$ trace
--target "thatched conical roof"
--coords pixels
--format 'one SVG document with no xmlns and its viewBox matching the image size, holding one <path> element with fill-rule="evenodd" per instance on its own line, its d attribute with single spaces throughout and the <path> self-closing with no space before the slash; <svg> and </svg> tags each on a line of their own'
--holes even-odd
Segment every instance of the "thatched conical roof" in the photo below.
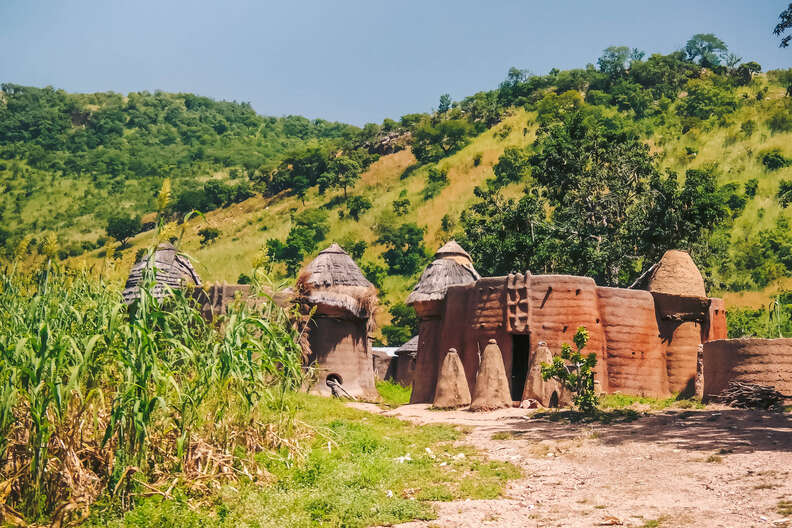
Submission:
<svg viewBox="0 0 792 528">
<path fill-rule="evenodd" d="M 140 297 L 140 285 L 143 281 L 143 277 L 150 260 L 153 258 L 152 266 L 155 270 L 156 284 L 152 293 L 155 298 L 162 299 L 167 293 L 168 289 L 178 289 L 190 284 L 200 286 L 201 284 L 200 278 L 188 259 L 185 255 L 179 254 L 177 250 L 172 244 L 166 242 L 160 244 L 151 257 L 145 258 L 133 265 L 123 291 L 123 299 L 128 305 Z"/>
<path fill-rule="evenodd" d="M 405 357 L 409 356 L 414 358 L 416 356 L 418 347 L 419 338 L 418 334 L 409 340 L 398 348 L 395 353 L 398 357 Z"/>
<path fill-rule="evenodd" d="M 340 310 L 358 318 L 365 319 L 371 316 L 377 303 L 377 290 L 366 278 L 350 256 L 337 244 L 333 243 L 330 247 L 320 252 L 317 257 L 306 266 L 300 274 L 297 281 L 297 289 L 300 300 L 309 305 L 317 306 L 319 314 L 337 314 Z"/>
<path fill-rule="evenodd" d="M 463 285 L 475 282 L 480 276 L 474 267 L 470 256 L 457 242 L 452 240 L 447 243 L 436 252 L 435 259 L 424 271 L 418 283 L 408 297 L 407 304 L 411 305 L 415 303 L 442 300 L 445 296 L 448 286 Z"/>
<path fill-rule="evenodd" d="M 648 289 L 653 292 L 675 295 L 698 297 L 706 297 L 705 283 L 701 274 L 695 263 L 687 252 L 678 250 L 668 250 L 663 256 L 650 278 L 648 284 Z"/>
</svg>

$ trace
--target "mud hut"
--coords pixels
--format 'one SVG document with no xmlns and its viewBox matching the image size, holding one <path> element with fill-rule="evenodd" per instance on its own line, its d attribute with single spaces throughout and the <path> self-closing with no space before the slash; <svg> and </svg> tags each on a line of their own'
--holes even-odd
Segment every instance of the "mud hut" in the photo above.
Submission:
<svg viewBox="0 0 792 528">
<path fill-rule="evenodd" d="M 396 350 L 396 368 L 395 381 L 400 384 L 406 387 L 412 385 L 416 364 L 416 359 L 419 337 L 416 335 Z"/>
<path fill-rule="evenodd" d="M 377 302 L 377 292 L 348 254 L 338 244 L 332 244 L 303 269 L 298 278 L 296 287 L 297 299 L 305 315 L 315 308 L 315 312 L 306 325 L 302 346 L 307 363 L 316 367 L 318 380 L 311 391 L 326 395 L 333 394 L 333 384 L 339 384 L 347 394 L 355 397 L 376 398 L 372 356 L 368 336 Z"/>
<path fill-rule="evenodd" d="M 171 289 L 179 289 L 189 285 L 200 286 L 202 281 L 186 256 L 178 253 L 177 249 L 171 244 L 166 242 L 160 244 L 151 256 L 144 258 L 132 266 L 122 294 L 125 303 L 130 304 L 140 298 L 140 286 L 143 281 L 146 270 L 149 265 L 155 272 L 155 284 L 152 293 L 155 298 L 160 299 L 166 296 Z"/>
<path fill-rule="evenodd" d="M 446 354 L 440 353 L 438 348 L 442 324 L 441 317 L 448 287 L 471 284 L 481 278 L 474 268 L 470 255 L 456 242 L 452 240 L 447 243 L 436 252 L 433 262 L 426 267 L 418 283 L 408 297 L 407 304 L 415 309 L 420 321 L 411 403 L 433 403 L 440 364 Z"/>
</svg>

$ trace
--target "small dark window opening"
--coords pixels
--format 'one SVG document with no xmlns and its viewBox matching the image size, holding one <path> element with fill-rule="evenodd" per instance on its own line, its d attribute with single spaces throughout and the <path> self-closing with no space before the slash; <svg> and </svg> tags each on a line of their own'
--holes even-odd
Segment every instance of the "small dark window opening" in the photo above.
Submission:
<svg viewBox="0 0 792 528">
<path fill-rule="evenodd" d="M 512 364 L 510 380 L 511 394 L 512 401 L 522 401 L 522 397 L 529 366 L 530 342 L 530 335 L 513 335 Z"/>
<path fill-rule="evenodd" d="M 341 376 L 337 374 L 333 373 L 334 374 L 329 374 L 326 379 L 326 382 L 328 386 L 333 382 L 337 383 L 337 384 L 341 385 L 343 384 L 343 380 Z"/>
<path fill-rule="evenodd" d="M 551 396 L 549 402 L 549 407 L 554 408 L 558 408 L 559 406 L 559 397 L 557 391 L 554 391 Z"/>
</svg>

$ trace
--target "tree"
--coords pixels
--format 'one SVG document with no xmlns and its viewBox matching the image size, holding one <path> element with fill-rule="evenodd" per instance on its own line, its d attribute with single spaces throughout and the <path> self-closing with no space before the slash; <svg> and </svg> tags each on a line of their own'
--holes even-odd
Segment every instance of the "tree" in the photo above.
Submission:
<svg viewBox="0 0 792 528">
<path fill-rule="evenodd" d="M 728 53 L 728 47 L 724 42 L 713 34 L 695 34 L 686 44 L 684 50 L 689 61 L 694 62 L 698 61 L 699 65 L 706 68 L 710 68 L 721 65 L 721 61 L 725 59 Z"/>
<path fill-rule="evenodd" d="M 605 49 L 602 56 L 597 61 L 600 70 L 611 78 L 616 78 L 625 74 L 630 56 L 630 49 L 625 46 L 612 46 Z"/>
<path fill-rule="evenodd" d="M 731 91 L 717 86 L 705 79 L 694 79 L 687 83 L 687 96 L 680 100 L 678 111 L 679 115 L 705 120 L 712 116 L 720 117 L 732 112 L 737 108 L 737 100 Z"/>
<path fill-rule="evenodd" d="M 318 209 L 308 209 L 295 216 L 293 220 L 293 224 L 284 243 L 276 239 L 268 239 L 267 244 L 267 253 L 274 260 L 284 262 L 289 275 L 294 275 L 307 254 L 315 250 L 319 242 L 324 239 L 329 229 L 326 212 Z"/>
<path fill-rule="evenodd" d="M 426 256 L 426 252 L 423 243 L 424 230 L 413 223 L 406 223 L 396 227 L 389 225 L 378 225 L 378 236 L 377 243 L 385 245 L 388 249 L 382 255 L 389 268 L 389 273 L 409 276 L 415 273 L 423 262 Z"/>
<path fill-rule="evenodd" d="M 774 27 L 773 33 L 777 36 L 781 36 L 792 28 L 792 3 L 790 3 L 786 9 L 779 14 L 779 23 Z M 792 35 L 784 35 L 781 39 L 778 47 L 787 48 L 792 40 Z"/>
<path fill-rule="evenodd" d="M 579 111 L 541 128 L 533 148 L 536 153 L 531 157 L 532 187 L 527 188 L 519 201 L 507 200 L 494 191 L 475 190 L 478 198 L 461 219 L 464 233 L 460 241 L 470 252 L 480 272 L 486 275 L 502 275 L 514 270 L 536 270 L 546 273 L 565 273 L 593 277 L 599 284 L 613 286 L 630 284 L 641 272 L 643 267 L 656 262 L 665 250 L 680 247 L 693 247 L 729 214 L 728 204 L 732 194 L 718 189 L 714 174 L 709 170 L 689 171 L 684 188 L 680 188 L 674 175 L 661 176 L 647 147 L 617 121 L 597 115 L 590 109 Z"/>
<path fill-rule="evenodd" d="M 573 393 L 573 403 L 585 414 L 591 413 L 596 410 L 599 400 L 594 388 L 594 373 L 593 369 L 597 363 L 596 353 L 592 352 L 584 356 L 582 352 L 589 339 L 589 334 L 585 327 L 580 326 L 577 330 L 574 339 L 576 350 L 566 343 L 562 345 L 561 354 L 554 356 L 551 364 L 542 363 L 541 368 L 542 377 L 545 381 L 552 378 L 556 380 Z"/>
<path fill-rule="evenodd" d="M 519 182 L 530 175 L 530 157 L 526 149 L 512 146 L 505 149 L 498 162 L 493 168 L 495 178 L 487 183 L 494 187 L 500 187 L 515 182 Z"/>
<path fill-rule="evenodd" d="M 355 183 L 359 178 L 362 172 L 362 169 L 358 162 L 346 156 L 342 155 L 330 161 L 327 171 L 319 177 L 320 193 L 330 187 L 337 188 L 343 188 L 345 202 L 347 199 L 347 188 Z"/>
<path fill-rule="evenodd" d="M 442 114 L 446 113 L 451 107 L 452 102 L 451 98 L 449 94 L 444 94 L 440 96 L 438 112 Z"/>
<path fill-rule="evenodd" d="M 382 331 L 389 346 L 397 346 L 402 344 L 418 333 L 418 318 L 416 312 L 412 307 L 402 303 L 397 303 L 392 306 L 389 311 L 391 315 L 391 324 L 383 327 Z"/>
<path fill-rule="evenodd" d="M 128 239 L 140 232 L 142 228 L 140 217 L 132 217 L 120 215 L 111 217 L 108 221 L 106 228 L 106 233 L 120 243 L 122 247 L 126 247 Z"/>
<path fill-rule="evenodd" d="M 761 65 L 753 61 L 752 61 L 741 64 L 732 74 L 732 75 L 738 85 L 743 86 L 748 85 L 752 80 L 754 75 L 761 72 Z"/>
<path fill-rule="evenodd" d="M 351 196 L 347 201 L 348 214 L 356 221 L 359 221 L 360 215 L 364 212 L 372 208 L 372 203 L 366 198 L 362 196 Z"/>
<path fill-rule="evenodd" d="M 413 135 L 412 151 L 420 162 L 425 163 L 436 161 L 462 147 L 469 136 L 473 134 L 475 130 L 471 124 L 464 120 L 458 119 L 441 120 L 436 126 L 427 121 L 416 129 Z"/>
</svg>

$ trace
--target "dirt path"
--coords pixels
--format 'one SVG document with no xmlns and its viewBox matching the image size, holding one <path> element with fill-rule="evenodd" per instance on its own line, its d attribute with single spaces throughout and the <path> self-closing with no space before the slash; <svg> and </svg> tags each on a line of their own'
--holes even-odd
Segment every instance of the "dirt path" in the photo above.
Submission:
<svg viewBox="0 0 792 528">
<path fill-rule="evenodd" d="M 401 528 L 507 526 L 534 527 L 590 527 L 594 526 L 671 527 L 792 527 L 792 514 L 780 515 L 776 510 L 780 501 L 792 501 L 792 415 L 721 408 L 658 411 L 631 422 L 604 424 L 571 424 L 530 418 L 531 411 L 513 409 L 477 414 L 464 411 L 443 412 L 428 410 L 427 405 L 410 405 L 389 411 L 365 406 L 369 410 L 419 423 L 451 423 L 469 426 L 472 431 L 466 441 L 487 452 L 492 458 L 510 461 L 524 469 L 524 478 L 509 485 L 505 499 L 436 503 L 439 518 L 435 521 L 406 523 Z"/>
</svg>

